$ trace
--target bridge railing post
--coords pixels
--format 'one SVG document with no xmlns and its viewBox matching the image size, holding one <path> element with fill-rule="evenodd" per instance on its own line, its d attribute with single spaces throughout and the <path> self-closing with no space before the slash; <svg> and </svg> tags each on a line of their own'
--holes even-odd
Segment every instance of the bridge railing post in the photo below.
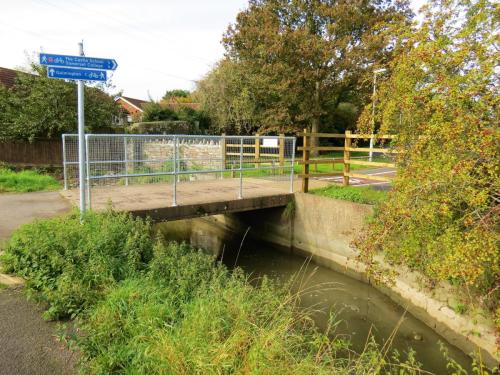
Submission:
<svg viewBox="0 0 500 375">
<path fill-rule="evenodd" d="M 64 190 L 68 190 L 68 182 L 67 169 L 66 150 L 66 134 L 63 134 L 62 136 L 62 140 L 63 160 L 63 168 L 64 186 Z"/>
<path fill-rule="evenodd" d="M 238 198 L 241 199 L 243 198 L 243 153 L 243 137 L 241 137 L 240 140 L 240 165 L 239 170 L 240 168 L 239 175 L 239 191 Z"/>
<path fill-rule="evenodd" d="M 124 140 L 123 144 L 124 150 L 124 169 L 126 177 L 125 178 L 125 186 L 128 186 L 129 184 L 128 171 L 128 145 L 127 138 L 128 137 L 124 136 Z"/>
<path fill-rule="evenodd" d="M 279 166 L 280 166 L 279 170 L 279 174 L 282 175 L 284 174 L 285 156 L 285 135 L 283 134 L 279 134 Z"/>
<path fill-rule="evenodd" d="M 174 139 L 173 146 L 174 147 L 173 154 L 173 173 L 174 171 L 173 180 L 173 199 L 172 206 L 177 206 L 177 164 L 178 154 L 177 156 L 178 150 L 178 137 L 174 135 Z"/>
</svg>

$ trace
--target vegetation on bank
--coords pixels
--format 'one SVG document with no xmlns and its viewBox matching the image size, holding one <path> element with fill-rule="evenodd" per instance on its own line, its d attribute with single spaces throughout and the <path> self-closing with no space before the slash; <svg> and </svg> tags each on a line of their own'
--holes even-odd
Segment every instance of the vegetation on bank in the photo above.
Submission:
<svg viewBox="0 0 500 375">
<path fill-rule="evenodd" d="M 0 167 L 0 193 L 5 192 L 24 192 L 47 191 L 52 191 L 60 188 L 60 183 L 54 178 L 52 176 L 41 174 L 35 171 L 27 170 L 16 172 L 4 167 Z"/>
<path fill-rule="evenodd" d="M 345 200 L 365 204 L 376 204 L 384 201 L 387 197 L 387 192 L 385 191 L 377 190 L 370 186 L 354 187 L 356 186 L 345 186 L 347 187 L 332 184 L 322 188 L 312 189 L 310 193 L 331 198 Z"/>
<path fill-rule="evenodd" d="M 88 213 L 81 225 L 78 213 L 25 225 L 14 234 L 1 258 L 6 270 L 27 278 L 27 289 L 32 296 L 48 303 L 47 318 L 76 317 L 77 335 L 73 339 L 82 353 L 82 371 L 95 374 L 120 373 L 261 373 L 336 374 L 356 373 L 373 374 L 383 373 L 414 374 L 420 373 L 412 352 L 402 356 L 380 347 L 368 338 L 364 353 L 351 352 L 348 341 L 334 335 L 335 323 L 324 333 L 317 331 L 308 312 L 298 308 L 296 295 L 266 279 L 257 286 L 252 286 L 241 270 L 230 271 L 210 256 L 185 244 L 165 243 L 151 236 L 151 224 L 124 214 L 110 211 L 102 214 Z"/>
<path fill-rule="evenodd" d="M 498 218 L 500 182 L 499 175 L 498 120 L 499 116 L 498 95 L 498 51 L 495 47 L 500 25 L 499 6 L 491 1 L 430 1 L 421 28 L 400 34 L 399 42 L 407 46 L 390 65 L 390 77 L 380 85 L 377 100 L 377 120 L 381 133 L 399 134 L 395 146 L 399 152 L 397 162 L 399 168 L 392 192 L 380 206 L 373 221 L 357 244 L 362 253 L 362 258 L 374 275 L 383 277 L 387 274 L 374 260 L 375 254 L 381 251 L 390 263 L 409 267 L 426 275 L 431 285 L 443 281 L 451 282 L 466 293 L 471 306 L 480 306 L 498 312 L 500 269 Z M 372 124 L 372 109 L 369 105 L 361 117 L 360 132 L 370 132 Z"/>
<path fill-rule="evenodd" d="M 75 82 L 69 82 L 65 80 L 54 79 L 47 77 L 47 67 L 32 62 L 29 67 L 29 73 L 18 73 L 14 85 L 9 89 L 0 84 L 0 140 L 7 140 L 18 139 L 31 141 L 36 138 L 55 138 L 64 133 L 70 133 L 76 131 L 77 117 L 75 107 L 77 92 Z M 112 117 L 119 115 L 119 107 L 115 102 L 113 96 L 106 94 L 104 85 L 90 86 L 85 85 L 85 123 L 86 131 L 90 133 L 105 129 L 109 129 L 112 125 Z"/>
</svg>

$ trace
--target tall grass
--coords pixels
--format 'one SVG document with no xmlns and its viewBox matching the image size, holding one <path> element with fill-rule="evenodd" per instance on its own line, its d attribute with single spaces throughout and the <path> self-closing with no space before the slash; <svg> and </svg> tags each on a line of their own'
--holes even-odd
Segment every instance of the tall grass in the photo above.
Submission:
<svg viewBox="0 0 500 375">
<path fill-rule="evenodd" d="M 310 193 L 331 198 L 351 201 L 353 202 L 367 204 L 376 204 L 386 199 L 387 195 L 386 191 L 375 190 L 374 188 L 369 186 L 363 187 L 348 186 L 346 187 L 332 184 L 325 187 L 314 189 L 310 191 Z"/>
<path fill-rule="evenodd" d="M 56 190 L 60 188 L 60 183 L 51 176 L 40 174 L 35 171 L 27 170 L 16 172 L 9 169 L 0 167 L 0 192 L 23 192 L 46 191 Z"/>
<path fill-rule="evenodd" d="M 384 358 L 380 349 L 373 341 L 369 341 L 365 352 L 359 355 L 352 352 L 347 341 L 338 338 L 330 339 L 328 334 L 317 331 L 309 313 L 299 308 L 297 296 L 265 278 L 255 288 L 240 270 L 230 272 L 211 257 L 186 245 L 158 243 L 147 273 L 123 282 L 87 313 L 80 326 L 83 335 L 78 341 L 85 356 L 84 369 L 87 373 L 104 374 L 112 373 L 163 374 L 317 374 L 377 373 L 381 371 L 404 370 L 397 373 L 418 373 L 418 365 L 411 356 L 405 361 Z"/>
</svg>

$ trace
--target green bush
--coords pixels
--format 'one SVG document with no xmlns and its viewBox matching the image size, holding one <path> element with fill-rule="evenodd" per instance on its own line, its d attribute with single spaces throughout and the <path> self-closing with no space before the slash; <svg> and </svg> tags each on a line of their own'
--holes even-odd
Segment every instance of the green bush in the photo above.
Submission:
<svg viewBox="0 0 500 375">
<path fill-rule="evenodd" d="M 396 267 L 405 266 L 424 275 L 428 285 L 450 282 L 467 296 L 467 304 L 487 309 L 494 313 L 500 299 L 499 197 L 500 187 L 500 154 L 498 124 L 499 117 L 497 32 L 500 26 L 499 9 L 496 1 L 453 1 L 434 2 L 423 12 L 420 29 L 402 31 L 396 44 L 402 43 L 408 47 L 403 53 L 399 54 L 388 67 L 388 78 L 380 82 L 376 98 L 377 116 L 373 120 L 373 106 L 366 107 L 360 119 L 359 133 L 371 133 L 375 123 L 381 134 L 398 134 L 393 146 L 397 152 L 398 173 L 393 183 L 393 191 L 380 207 L 372 223 L 356 243 L 363 261 L 368 265 L 367 271 L 378 278 L 386 279 L 387 269 L 375 259 L 381 254 Z"/>
<path fill-rule="evenodd" d="M 60 183 L 51 176 L 39 174 L 35 171 L 27 170 L 16 172 L 9 169 L 0 167 L 0 192 L 24 192 L 45 191 L 56 190 L 60 188 Z"/>
<path fill-rule="evenodd" d="M 152 255 L 153 242 L 150 235 L 150 224 L 139 219 L 134 219 L 129 215 L 111 212 L 100 214 L 89 213 L 81 225 L 78 211 L 63 217 L 37 221 L 23 226 L 15 232 L 6 247 L 2 260 L 7 272 L 13 272 L 27 279 L 27 290 L 48 304 L 47 318 L 73 317 L 101 298 L 107 289 L 112 287 L 119 281 L 134 275 L 145 267 Z"/>
</svg>

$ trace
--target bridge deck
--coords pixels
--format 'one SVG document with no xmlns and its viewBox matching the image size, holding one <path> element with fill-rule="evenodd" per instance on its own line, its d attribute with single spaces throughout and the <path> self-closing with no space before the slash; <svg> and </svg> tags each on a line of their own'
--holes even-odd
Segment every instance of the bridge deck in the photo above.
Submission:
<svg viewBox="0 0 500 375">
<path fill-rule="evenodd" d="M 173 220 L 225 213 L 246 211 L 265 208 L 285 206 L 293 197 L 289 190 L 289 182 L 245 178 L 243 182 L 243 199 L 238 199 L 239 179 L 229 179 L 189 182 L 182 182 L 177 185 L 177 206 L 172 206 L 172 184 L 156 184 L 121 186 L 92 187 L 91 208 L 97 211 L 104 210 L 111 204 L 113 208 L 119 211 L 127 211 L 142 217 L 148 216 L 157 221 L 166 220 Z M 79 189 L 71 189 L 60 193 L 76 207 L 79 203 Z"/>
</svg>

